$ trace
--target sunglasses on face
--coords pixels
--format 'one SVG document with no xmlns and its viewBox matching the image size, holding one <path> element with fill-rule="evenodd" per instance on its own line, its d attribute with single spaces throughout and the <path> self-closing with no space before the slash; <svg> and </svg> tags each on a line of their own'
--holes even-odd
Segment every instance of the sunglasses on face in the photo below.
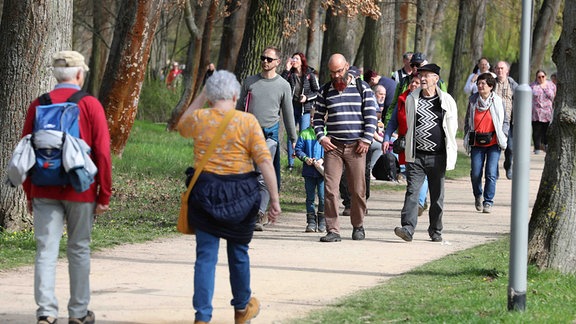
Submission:
<svg viewBox="0 0 576 324">
<path fill-rule="evenodd" d="M 260 55 L 260 59 L 263 63 L 265 61 L 269 63 L 273 62 L 274 61 L 278 59 L 276 58 L 272 58 L 262 55 L 261 57 Z"/>
</svg>

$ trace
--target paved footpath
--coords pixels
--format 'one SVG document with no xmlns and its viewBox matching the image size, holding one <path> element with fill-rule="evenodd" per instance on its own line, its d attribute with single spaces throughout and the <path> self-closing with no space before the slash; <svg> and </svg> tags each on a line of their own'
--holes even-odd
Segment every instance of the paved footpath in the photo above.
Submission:
<svg viewBox="0 0 576 324">
<path fill-rule="evenodd" d="M 265 232 L 257 232 L 250 246 L 253 295 L 260 299 L 262 306 L 260 314 L 252 323 L 284 323 L 319 309 L 349 294 L 374 286 L 423 264 L 455 252 L 494 240 L 509 232 L 512 182 L 506 179 L 501 167 L 494 207 L 491 214 L 476 213 L 469 179 L 447 180 L 446 185 L 443 244 L 430 242 L 426 231 L 428 224 L 426 213 L 422 218 L 411 243 L 404 242 L 394 235 L 393 230 L 400 222 L 399 216 L 405 191 L 374 191 L 368 203 L 369 213 L 365 219 L 366 239 L 362 241 L 351 241 L 351 226 L 346 216 L 341 218 L 343 242 L 335 243 L 319 243 L 320 233 L 304 233 L 305 214 L 283 214 L 277 224 L 265 228 Z M 96 314 L 98 323 L 193 323 L 194 313 L 191 305 L 194 253 L 194 236 L 177 236 L 147 243 L 121 246 L 93 254 L 91 284 L 93 293 L 90 307 Z M 33 292 L 33 268 L 29 266 L 0 274 L 0 323 L 35 323 L 35 306 Z M 233 319 L 225 250 L 221 247 L 217 273 L 213 323 L 231 323 Z M 63 259 L 58 262 L 57 277 L 57 294 L 61 304 L 60 321 L 67 322 L 66 306 L 68 295 L 67 262 Z M 544 163 L 544 155 L 531 155 L 530 208 L 535 200 Z"/>
</svg>

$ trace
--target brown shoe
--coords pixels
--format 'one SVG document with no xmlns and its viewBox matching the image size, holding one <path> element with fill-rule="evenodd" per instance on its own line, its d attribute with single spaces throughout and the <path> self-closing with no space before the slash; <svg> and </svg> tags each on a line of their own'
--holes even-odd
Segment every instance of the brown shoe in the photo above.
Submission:
<svg viewBox="0 0 576 324">
<path fill-rule="evenodd" d="M 95 315 L 92 311 L 88 310 L 87 313 L 87 315 L 81 318 L 69 318 L 69 324 L 94 324 L 95 322 Z"/>
<path fill-rule="evenodd" d="M 249 301 L 249 302 L 244 310 L 235 310 L 234 318 L 235 322 L 235 324 L 245 324 L 250 323 L 250 320 L 256 317 L 258 314 L 260 310 L 260 303 L 255 297 L 251 297 Z"/>
</svg>

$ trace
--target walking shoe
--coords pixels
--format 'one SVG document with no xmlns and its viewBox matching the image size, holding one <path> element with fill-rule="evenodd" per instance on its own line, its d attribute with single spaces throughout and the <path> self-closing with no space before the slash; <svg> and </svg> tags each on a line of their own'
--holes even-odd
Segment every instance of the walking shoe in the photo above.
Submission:
<svg viewBox="0 0 576 324">
<path fill-rule="evenodd" d="M 57 324 L 58 321 L 57 318 L 52 317 L 48 316 L 40 316 L 37 321 L 37 324 Z"/>
<path fill-rule="evenodd" d="M 267 224 L 267 218 L 265 214 L 261 211 L 259 211 L 257 217 L 257 221 L 255 224 L 254 232 L 255 231 L 263 231 L 263 226 L 266 222 Z"/>
<path fill-rule="evenodd" d="M 342 213 L 342 216 L 350 216 L 350 208 L 345 208 Z"/>
<path fill-rule="evenodd" d="M 431 239 L 432 242 L 442 242 L 442 240 L 443 240 L 441 235 L 436 235 L 438 236 L 432 236 Z"/>
<path fill-rule="evenodd" d="M 512 175 L 513 173 L 512 168 L 508 168 L 510 169 L 506 170 L 506 176 L 508 180 L 512 180 Z"/>
<path fill-rule="evenodd" d="M 317 227 L 317 223 L 316 218 L 317 217 L 315 213 L 307 213 L 306 216 L 307 225 L 305 231 L 306 232 L 316 232 Z"/>
<path fill-rule="evenodd" d="M 69 324 L 94 324 L 95 322 L 95 315 L 92 311 L 88 310 L 87 313 L 87 315 L 81 318 L 69 318 Z"/>
<path fill-rule="evenodd" d="M 412 236 L 406 228 L 402 227 L 396 227 L 394 230 L 394 232 L 397 236 L 401 238 L 405 241 L 410 242 L 412 241 Z"/>
<path fill-rule="evenodd" d="M 485 203 L 483 206 L 483 213 L 491 213 L 492 204 L 491 206 L 489 203 Z"/>
<path fill-rule="evenodd" d="M 312 232 L 316 232 L 316 224 L 307 224 L 306 229 L 305 227 L 305 232 L 308 233 Z"/>
<path fill-rule="evenodd" d="M 235 324 L 241 324 L 250 323 L 250 320 L 256 317 L 258 314 L 260 310 L 260 302 L 255 297 L 251 297 L 248 304 L 244 310 L 235 310 L 234 318 L 235 322 Z"/>
<path fill-rule="evenodd" d="M 475 207 L 477 211 L 482 211 L 482 198 L 483 197 L 479 196 L 475 198 Z"/>
<path fill-rule="evenodd" d="M 352 239 L 355 240 L 364 240 L 365 238 L 365 231 L 362 225 L 361 227 L 354 227 L 352 233 Z"/>
<path fill-rule="evenodd" d="M 326 223 L 325 216 L 324 212 L 318 212 L 317 215 L 317 230 L 319 233 L 323 233 L 326 232 Z"/>
<path fill-rule="evenodd" d="M 341 236 L 338 234 L 333 232 L 329 232 L 328 234 L 320 238 L 320 242 L 340 242 L 341 240 Z"/>
</svg>

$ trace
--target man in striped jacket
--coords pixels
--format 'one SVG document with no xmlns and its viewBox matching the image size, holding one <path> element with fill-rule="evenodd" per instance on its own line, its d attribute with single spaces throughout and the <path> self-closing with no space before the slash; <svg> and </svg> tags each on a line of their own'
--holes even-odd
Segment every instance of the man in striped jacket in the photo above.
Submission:
<svg viewBox="0 0 576 324">
<path fill-rule="evenodd" d="M 377 126 L 376 110 L 377 106 L 374 95 L 368 84 L 348 74 L 349 64 L 342 54 L 333 54 L 330 58 L 328 64 L 331 80 L 328 91 L 322 91 L 318 96 L 316 104 L 313 125 L 319 143 L 324 147 L 325 153 L 324 163 L 325 173 L 325 214 L 327 230 L 327 235 L 320 238 L 320 242 L 341 242 L 340 229 L 338 218 L 338 206 L 339 184 L 344 165 L 351 198 L 351 207 L 350 220 L 353 227 L 352 240 L 362 240 L 366 237 L 363 224 L 366 207 L 365 190 L 365 159 Z M 357 87 L 356 82 L 362 82 L 362 93 Z"/>
</svg>

